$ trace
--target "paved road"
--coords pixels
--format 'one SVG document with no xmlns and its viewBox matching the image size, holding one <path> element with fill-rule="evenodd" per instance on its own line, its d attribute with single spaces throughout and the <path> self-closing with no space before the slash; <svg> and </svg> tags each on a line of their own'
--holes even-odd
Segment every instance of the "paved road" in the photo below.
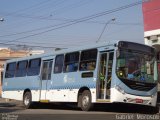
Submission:
<svg viewBox="0 0 160 120">
<path fill-rule="evenodd" d="M 142 120 L 146 120 L 146 115 L 151 115 L 150 117 L 155 118 L 153 119 L 158 120 L 160 119 L 160 115 L 158 114 L 152 114 L 152 109 L 148 107 L 126 105 L 122 104 L 110 104 L 96 105 L 96 106 L 92 111 L 86 112 L 82 111 L 73 105 L 67 104 L 60 104 L 62 105 L 56 104 L 37 104 L 36 108 L 30 109 L 24 109 L 22 104 L 20 102 L 16 101 L 11 101 L 5 102 L 0 100 L 0 113 L 2 113 L 0 117 L 2 120 L 6 120 L 7 117 L 13 118 L 16 120 L 26 120 L 35 119 L 39 120 L 48 119 L 54 120 L 53 119 L 57 120 L 61 119 L 59 120 L 95 120 L 118 120 L 118 119 L 122 120 L 126 120 L 128 119 L 133 120 L 139 118 L 139 115 L 143 115 L 141 119 Z"/>
</svg>

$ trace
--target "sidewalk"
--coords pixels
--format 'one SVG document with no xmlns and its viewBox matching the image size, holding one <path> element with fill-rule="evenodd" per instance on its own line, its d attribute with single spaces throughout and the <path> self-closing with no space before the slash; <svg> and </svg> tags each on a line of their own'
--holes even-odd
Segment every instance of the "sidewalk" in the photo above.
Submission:
<svg viewBox="0 0 160 120">
<path fill-rule="evenodd" d="M 0 107 L 13 107 L 19 104 L 21 103 L 19 101 L 6 99 L 0 97 Z"/>
</svg>

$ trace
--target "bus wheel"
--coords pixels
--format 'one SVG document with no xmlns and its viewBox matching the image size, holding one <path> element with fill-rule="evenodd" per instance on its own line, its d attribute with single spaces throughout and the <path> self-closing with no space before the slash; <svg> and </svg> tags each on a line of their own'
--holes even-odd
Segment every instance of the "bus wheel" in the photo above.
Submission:
<svg viewBox="0 0 160 120">
<path fill-rule="evenodd" d="M 24 96 L 23 97 L 23 102 L 24 106 L 26 109 L 31 108 L 32 99 L 31 94 L 30 92 L 25 92 Z"/>
<path fill-rule="evenodd" d="M 90 109 L 94 106 L 93 105 L 91 102 L 91 94 L 89 90 L 85 90 L 82 94 L 82 96 L 80 98 L 80 106 L 83 111 L 87 111 L 92 110 Z"/>
</svg>

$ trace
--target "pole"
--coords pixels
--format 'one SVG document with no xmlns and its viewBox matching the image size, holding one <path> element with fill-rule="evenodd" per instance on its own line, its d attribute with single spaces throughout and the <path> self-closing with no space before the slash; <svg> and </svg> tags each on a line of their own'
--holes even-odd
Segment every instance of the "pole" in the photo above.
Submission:
<svg viewBox="0 0 160 120">
<path fill-rule="evenodd" d="M 98 43 L 99 42 L 106 28 L 109 23 L 116 20 L 114 17 L 113 19 L 111 19 L 107 22 L 106 22 L 104 27 L 97 41 L 95 42 Z"/>
</svg>

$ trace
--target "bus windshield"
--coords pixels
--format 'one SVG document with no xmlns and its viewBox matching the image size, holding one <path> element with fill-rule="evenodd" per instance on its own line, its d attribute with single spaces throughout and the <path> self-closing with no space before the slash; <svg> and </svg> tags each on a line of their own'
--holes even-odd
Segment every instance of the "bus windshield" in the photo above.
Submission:
<svg viewBox="0 0 160 120">
<path fill-rule="evenodd" d="M 138 52 L 133 50 L 124 50 L 122 49 L 117 51 L 117 68 L 116 66 L 117 75 L 120 79 L 127 80 L 137 81 L 147 83 L 156 83 L 158 78 L 157 71 L 157 65 L 156 61 L 155 56 L 147 53 Z"/>
</svg>

